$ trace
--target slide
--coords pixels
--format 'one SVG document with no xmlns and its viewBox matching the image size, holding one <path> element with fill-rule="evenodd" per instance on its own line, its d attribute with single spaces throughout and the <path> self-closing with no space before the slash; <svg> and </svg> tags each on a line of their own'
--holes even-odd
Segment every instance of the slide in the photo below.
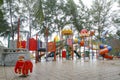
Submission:
<svg viewBox="0 0 120 80">
<path fill-rule="evenodd" d="M 54 57 L 54 52 L 50 52 L 47 56 L 48 57 Z"/>
<path fill-rule="evenodd" d="M 78 53 L 78 52 L 74 50 L 74 53 L 79 57 L 77 58 L 81 58 L 81 57 Z"/>
<path fill-rule="evenodd" d="M 40 58 L 46 54 L 44 53 L 42 54 L 40 54 L 39 57 Z"/>
<path fill-rule="evenodd" d="M 48 57 L 54 57 L 54 52 L 50 52 L 47 56 Z M 59 53 L 56 53 L 57 56 Z"/>
<path fill-rule="evenodd" d="M 105 57 L 104 58 L 112 60 L 114 58 L 112 56 L 108 55 L 108 51 L 109 53 L 112 49 L 112 47 L 110 46 L 100 45 L 100 52 L 99 52 L 101 56 Z"/>
</svg>

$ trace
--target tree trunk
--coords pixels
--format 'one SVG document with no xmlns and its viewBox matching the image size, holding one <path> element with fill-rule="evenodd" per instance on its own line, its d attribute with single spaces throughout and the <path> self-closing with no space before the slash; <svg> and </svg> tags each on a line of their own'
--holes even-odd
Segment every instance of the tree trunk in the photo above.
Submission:
<svg viewBox="0 0 120 80">
<path fill-rule="evenodd" d="M 11 32 L 12 42 L 14 39 L 14 31 L 12 21 L 12 14 L 11 7 L 11 3 L 12 1 L 11 0 L 9 1 L 10 11 L 10 20 L 11 28 Z"/>
</svg>

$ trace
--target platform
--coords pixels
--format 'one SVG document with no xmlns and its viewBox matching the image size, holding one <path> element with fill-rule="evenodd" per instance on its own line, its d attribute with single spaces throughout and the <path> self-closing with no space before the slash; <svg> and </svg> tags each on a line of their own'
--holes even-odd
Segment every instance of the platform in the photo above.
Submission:
<svg viewBox="0 0 120 80">
<path fill-rule="evenodd" d="M 120 80 L 120 59 L 118 60 L 104 60 L 90 61 L 84 62 L 80 60 L 67 60 L 53 61 L 45 62 L 45 61 L 37 63 L 36 65 L 34 62 L 34 66 L 33 73 L 30 73 L 29 76 L 25 77 L 21 77 L 20 75 L 14 73 L 14 67 L 6 67 L 0 66 L 0 80 Z"/>
</svg>

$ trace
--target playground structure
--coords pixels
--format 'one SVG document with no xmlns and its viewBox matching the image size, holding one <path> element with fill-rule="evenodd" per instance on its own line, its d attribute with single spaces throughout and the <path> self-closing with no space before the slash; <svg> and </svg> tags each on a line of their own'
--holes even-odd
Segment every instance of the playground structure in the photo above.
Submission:
<svg viewBox="0 0 120 80">
<path fill-rule="evenodd" d="M 65 37 L 63 40 L 63 38 L 60 40 L 59 41 L 57 37 L 54 38 L 54 41 L 48 42 L 49 43 L 44 43 L 37 39 L 37 35 L 36 34 L 36 39 L 32 38 L 29 38 L 27 42 L 26 41 L 26 45 L 30 45 L 27 47 L 29 51 L 36 51 L 35 58 L 36 62 L 38 62 L 42 59 L 40 58 L 45 55 L 46 57 L 44 58 L 53 57 L 54 57 L 54 61 L 56 61 L 56 55 L 61 54 L 63 58 L 70 59 L 68 58 L 72 58 L 72 60 L 74 56 L 74 52 L 78 58 L 84 57 L 82 58 L 89 57 L 90 55 L 91 52 L 93 56 L 94 53 L 93 50 L 96 50 L 96 52 L 99 52 L 100 49 L 100 51 L 99 55 L 100 55 L 105 58 L 109 59 L 113 59 L 109 56 L 108 58 L 108 55 L 103 56 L 103 54 L 107 54 L 110 50 L 111 52 L 112 47 L 109 46 L 107 49 L 109 50 L 107 51 L 105 47 L 103 48 L 100 47 L 99 49 L 99 45 L 102 45 L 100 44 L 96 44 L 96 46 L 92 40 L 95 33 L 95 31 L 88 31 L 87 29 L 83 29 L 81 30 L 79 36 L 80 36 L 79 40 L 78 38 L 73 39 L 73 33 L 71 29 L 63 29 L 61 33 L 63 34 L 61 35 Z M 78 54 L 77 50 L 74 49 L 74 44 L 78 44 L 80 49 L 79 52 Z M 64 51 L 61 53 L 60 54 L 61 50 L 59 53 L 55 51 L 58 51 L 58 49 L 61 49 L 62 51 L 63 47 L 65 51 Z M 43 48 L 41 45 L 41 44 L 46 44 Z M 84 48 L 82 52 L 81 53 L 81 48 Z M 46 51 L 47 53 L 46 55 L 45 53 Z M 44 53 L 43 55 L 42 52 L 44 52 Z M 21 44 L 23 44 L 22 41 Z M 92 52 L 89 51 L 92 50 Z M 86 49 L 87 47 L 87 51 Z"/>
<path fill-rule="evenodd" d="M 100 46 L 100 52 L 99 52 L 101 56 L 103 56 L 105 58 L 109 59 L 113 59 L 113 56 L 110 56 L 109 57 L 108 52 L 112 50 L 112 47 L 111 46 L 101 45 Z"/>
<path fill-rule="evenodd" d="M 57 42 L 55 46 L 55 43 L 53 46 L 51 43 L 51 46 L 57 47 L 57 48 L 61 46 L 56 45 L 58 44 L 60 44 L 62 46 L 61 51 L 63 48 L 62 54 L 62 58 L 64 58 L 69 59 L 71 55 L 72 60 L 74 56 L 74 52 L 79 58 L 81 58 L 81 54 L 80 54 L 75 50 L 73 49 L 73 45 L 76 44 L 80 44 L 78 45 L 86 47 L 93 49 L 88 45 L 90 44 L 87 44 L 87 47 L 85 41 L 85 37 L 93 36 L 95 32 L 94 31 L 90 31 L 90 33 L 87 33 L 89 32 L 85 29 L 82 30 L 80 35 L 82 39 L 83 40 L 77 39 L 73 39 L 72 37 L 73 35 L 72 30 L 68 29 L 63 29 L 65 30 L 61 30 L 63 31 L 61 32 L 64 37 L 65 35 L 65 39 L 61 38 L 63 39 L 60 41 L 57 40 Z M 51 47 L 48 47 L 49 50 L 47 51 L 52 52 L 50 51 Z M 53 53 L 57 50 L 54 48 L 54 52 Z M 89 53 L 87 53 L 87 56 L 89 56 Z M 56 39 L 55 37 L 54 41 L 54 43 Z M 60 43 L 61 41 L 63 43 Z"/>
<path fill-rule="evenodd" d="M 90 58 L 90 50 L 92 50 L 91 54 L 92 52 L 92 58 L 94 54 L 93 50 L 96 50 L 96 55 L 98 55 L 98 54 L 107 59 L 113 59 L 113 57 L 109 55 L 108 56 L 108 52 L 109 52 L 113 49 L 111 48 L 113 47 L 109 46 L 104 47 L 99 43 L 95 45 L 93 41 L 91 40 L 94 38 L 91 38 L 95 35 L 95 31 L 89 31 L 86 29 L 82 29 L 80 32 L 80 38 L 78 39 L 74 39 L 73 41 L 72 37 L 70 40 L 69 33 L 70 33 L 71 35 L 72 31 L 68 29 L 69 30 L 64 30 L 62 31 L 63 35 L 67 36 L 66 35 L 68 36 L 66 38 L 65 36 L 66 43 L 68 43 L 72 45 L 72 48 L 70 45 L 70 47 L 72 51 L 71 50 L 72 54 L 72 60 L 73 58 L 73 54 L 74 56 L 73 51 L 80 59 L 81 55 L 83 58 L 88 57 Z M 80 48 L 83 47 L 84 49 L 82 53 L 80 49 L 80 53 L 79 53 L 75 50 L 73 50 L 73 45 L 77 43 L 80 47 Z M 68 58 L 68 51 L 69 51 L 67 46 L 66 49 L 66 58 Z M 108 31 L 107 31 L 102 35 L 105 36 L 106 35 Z M 89 50 L 84 50 L 87 48 Z M 65 55 L 65 52 L 64 53 Z M 97 53 L 98 52 L 100 53 Z"/>
<path fill-rule="evenodd" d="M 66 55 L 66 59 L 69 59 L 69 55 L 70 57 L 71 55 L 73 60 L 73 40 L 72 36 L 73 38 L 73 33 L 71 29 L 63 29 L 61 33 L 62 33 L 63 36 L 65 36 L 65 43 Z"/>
<path fill-rule="evenodd" d="M 36 39 L 29 37 L 29 33 L 26 41 L 24 40 L 19 39 L 19 32 L 18 35 L 17 43 L 15 44 L 17 48 L 17 49 L 14 50 L 10 49 L 12 50 L 7 50 L 7 53 L 13 52 L 12 53 L 16 52 L 14 53 L 19 53 L 20 51 L 20 55 L 16 54 L 14 55 L 17 55 L 15 59 L 14 61 L 13 59 L 14 63 L 16 61 L 17 61 L 18 56 L 21 56 L 22 55 L 22 51 L 21 50 L 25 51 L 25 55 L 27 55 L 27 58 L 26 57 L 24 58 L 29 59 L 30 59 L 29 55 L 30 57 L 29 51 L 34 51 L 35 53 L 35 61 L 36 63 L 40 61 L 42 56 L 46 55 L 45 56 L 46 60 L 48 57 L 52 57 L 52 56 L 54 57 L 54 61 L 56 61 L 56 57 L 58 54 L 62 55 L 62 57 L 68 59 L 72 58 L 73 60 L 74 56 L 74 52 L 78 58 L 85 57 L 89 57 L 90 53 L 94 54 L 93 50 L 96 50 L 97 55 L 100 49 L 100 55 L 104 57 L 105 58 L 110 59 L 114 58 L 107 55 L 107 53 L 113 48 L 109 47 L 105 47 L 101 48 L 101 46 L 99 49 L 99 45 L 101 44 L 96 44 L 96 45 L 94 44 L 92 36 L 93 37 L 95 33 L 95 31 L 89 31 L 86 29 L 82 29 L 79 34 L 79 38 L 77 38 L 73 39 L 73 33 L 71 29 L 63 29 L 61 32 L 62 36 L 66 37 L 65 38 L 64 40 L 63 38 L 59 40 L 54 38 L 54 41 L 48 42 L 48 33 L 47 29 L 45 32 L 46 36 L 46 42 L 43 42 L 38 39 L 38 35 L 36 33 Z M 3 59 L 4 61 L 1 61 L 2 66 L 3 64 L 6 65 L 6 62 L 5 61 L 8 61 L 9 64 L 9 61 L 13 61 L 11 60 L 5 60 L 8 59 L 6 55 L 10 55 L 5 53 L 5 55 L 3 54 L 1 54 L 5 56 L 3 57 L 7 59 Z M 74 45 L 77 44 L 78 44 L 79 52 L 75 49 L 74 50 Z M 84 48 L 82 52 L 81 53 L 81 48 Z M 43 48 L 42 44 L 46 44 L 45 45 Z M 5 51 L 4 49 L 2 53 L 6 52 Z M 92 52 L 89 51 L 92 50 Z M 16 63 L 12 64 L 14 65 Z M 64 49 L 65 51 L 62 50 Z M 13 55 L 12 57 L 14 58 Z M 86 49 L 87 47 L 87 51 Z M 11 57 L 10 59 L 12 59 Z M 105 34 L 106 36 L 106 33 Z M 59 50 L 59 53 L 58 52 Z M 27 53 L 29 54 L 26 54 Z"/>
<path fill-rule="evenodd" d="M 75 53 L 80 59 L 83 54 L 83 57 L 89 57 L 90 53 L 90 49 L 93 56 L 94 52 L 93 50 L 96 50 L 97 55 L 100 49 L 100 53 L 99 54 L 103 56 L 103 51 L 105 55 L 106 53 L 108 53 L 113 48 L 109 47 L 108 51 L 104 51 L 107 49 L 104 47 L 106 49 L 101 48 L 100 46 L 100 48 L 98 47 L 102 44 L 93 44 L 93 36 L 95 35 L 95 31 L 88 31 L 87 29 L 83 29 L 80 31 L 79 38 L 77 39 L 73 39 L 73 33 L 71 29 L 64 29 L 61 31 L 62 37 L 63 36 L 65 36 L 65 39 L 62 38 L 62 39 L 58 40 L 57 36 L 54 40 L 55 41 L 48 42 L 48 36 L 49 32 L 47 27 L 46 26 L 45 33 L 45 43 L 40 42 L 38 39 L 38 34 L 36 34 L 36 39 L 29 37 L 27 37 L 27 41 L 20 41 L 19 37 L 20 35 L 20 27 L 19 22 L 20 24 L 20 19 L 18 19 L 18 29 L 17 48 L 25 48 L 29 51 L 34 51 L 36 52 L 35 57 L 35 61 L 36 63 L 41 60 L 41 57 L 45 55 L 46 59 L 46 62 L 49 56 L 54 56 L 54 61 L 56 61 L 56 54 L 57 56 L 58 52 L 55 52 L 59 50 L 58 49 L 62 49 L 61 50 L 64 48 L 65 49 L 64 54 L 65 52 L 64 56 L 63 55 L 62 53 L 62 57 L 65 57 L 67 58 L 65 59 L 69 59 L 70 55 L 71 56 L 73 60 L 74 54 Z M 80 49 L 81 49 L 83 47 L 84 49 L 82 53 L 81 50 L 79 50 L 79 54 L 74 48 L 74 44 L 78 44 Z M 106 35 L 108 32 L 109 31 L 104 31 L 102 34 L 102 40 L 104 40 Z M 41 46 L 41 44 L 45 44 L 45 47 Z M 88 48 L 88 50 L 84 50 L 87 48 Z M 59 52 L 59 54 L 61 54 L 60 51 L 61 52 L 60 50 Z M 43 52 L 44 52 L 44 54 L 40 54 Z M 105 56 L 103 57 L 107 58 Z"/>
<path fill-rule="evenodd" d="M 83 52 L 79 51 L 81 52 L 81 56 L 85 59 L 85 57 L 91 58 L 90 57 L 90 49 L 93 51 L 93 48 L 92 37 L 95 33 L 95 31 L 89 31 L 86 29 L 82 29 L 80 32 L 80 39 L 82 40 L 79 40 L 80 48 L 83 47 L 84 48 Z M 86 47 L 88 50 L 86 52 Z M 93 52 L 91 53 L 94 54 Z"/>
</svg>

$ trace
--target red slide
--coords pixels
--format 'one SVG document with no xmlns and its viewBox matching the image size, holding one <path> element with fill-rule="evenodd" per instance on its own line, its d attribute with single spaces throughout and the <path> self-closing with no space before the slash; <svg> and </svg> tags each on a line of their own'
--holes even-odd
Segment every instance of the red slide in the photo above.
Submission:
<svg viewBox="0 0 120 80">
<path fill-rule="evenodd" d="M 108 55 L 108 52 L 112 50 L 112 48 L 113 47 L 109 46 L 100 45 L 100 52 L 99 52 L 101 56 L 105 57 L 104 58 L 112 60 L 113 58 L 113 56 Z"/>
</svg>

